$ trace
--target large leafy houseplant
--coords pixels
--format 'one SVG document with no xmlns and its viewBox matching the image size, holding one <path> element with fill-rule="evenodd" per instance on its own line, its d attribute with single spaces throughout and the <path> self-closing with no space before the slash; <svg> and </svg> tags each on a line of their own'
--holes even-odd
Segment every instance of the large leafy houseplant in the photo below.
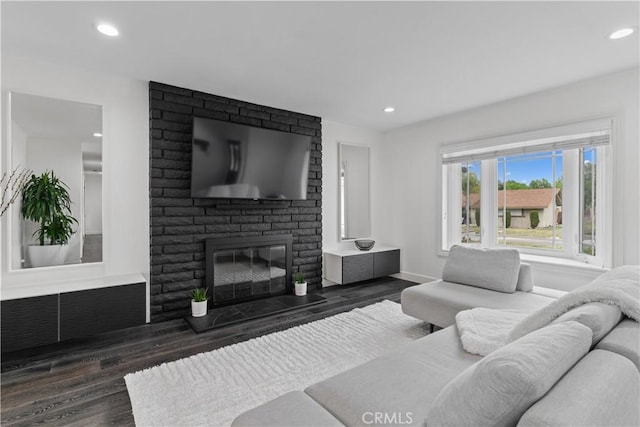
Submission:
<svg viewBox="0 0 640 427">
<path fill-rule="evenodd" d="M 75 232 L 71 225 L 79 223 L 71 214 L 71 201 L 67 185 L 56 177 L 53 171 L 46 171 L 38 177 L 33 173 L 22 191 L 22 216 L 39 224 L 39 228 L 33 233 L 41 246 L 45 245 L 45 238 L 52 245 L 62 245 L 67 244 L 70 238 Z"/>
</svg>

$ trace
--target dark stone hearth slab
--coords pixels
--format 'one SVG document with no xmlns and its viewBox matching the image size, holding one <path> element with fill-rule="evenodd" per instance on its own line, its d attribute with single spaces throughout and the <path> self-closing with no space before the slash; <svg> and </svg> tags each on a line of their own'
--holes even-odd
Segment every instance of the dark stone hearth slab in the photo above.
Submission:
<svg viewBox="0 0 640 427">
<path fill-rule="evenodd" d="M 184 318 L 197 334 L 198 333 L 239 322 L 246 321 L 270 315 L 306 307 L 326 302 L 326 298 L 313 294 L 308 294 L 305 296 L 285 295 L 267 298 L 259 300 L 247 302 L 230 306 L 214 308 L 209 310 L 206 316 L 195 318 L 189 315 Z"/>
</svg>

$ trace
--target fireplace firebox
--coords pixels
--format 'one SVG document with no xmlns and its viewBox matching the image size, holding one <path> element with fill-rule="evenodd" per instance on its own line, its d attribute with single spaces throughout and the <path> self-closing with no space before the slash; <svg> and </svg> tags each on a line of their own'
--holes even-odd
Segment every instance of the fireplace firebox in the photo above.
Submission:
<svg viewBox="0 0 640 427">
<path fill-rule="evenodd" d="M 291 272 L 292 268 L 292 234 L 215 239 L 206 239 L 205 244 L 205 280 L 211 300 L 213 306 L 222 306 L 250 300 L 284 294 L 292 292 Z"/>
</svg>

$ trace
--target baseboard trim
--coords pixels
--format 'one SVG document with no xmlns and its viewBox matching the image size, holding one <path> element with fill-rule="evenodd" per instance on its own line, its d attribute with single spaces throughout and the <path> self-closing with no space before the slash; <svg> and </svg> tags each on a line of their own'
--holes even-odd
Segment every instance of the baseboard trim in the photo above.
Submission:
<svg viewBox="0 0 640 427">
<path fill-rule="evenodd" d="M 400 273 L 394 274 L 390 276 L 392 277 L 413 282 L 418 283 L 424 283 L 434 281 L 439 279 L 428 276 L 422 275 L 401 271 Z"/>
</svg>

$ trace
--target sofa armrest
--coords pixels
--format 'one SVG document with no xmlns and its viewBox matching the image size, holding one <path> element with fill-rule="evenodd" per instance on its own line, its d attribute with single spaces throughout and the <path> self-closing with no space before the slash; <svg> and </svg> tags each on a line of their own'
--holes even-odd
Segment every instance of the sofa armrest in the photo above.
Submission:
<svg viewBox="0 0 640 427">
<path fill-rule="evenodd" d="M 530 292 L 533 288 L 533 278 L 531 265 L 526 263 L 520 263 L 520 267 L 518 277 L 516 288 L 516 291 L 526 292 Z"/>
</svg>

